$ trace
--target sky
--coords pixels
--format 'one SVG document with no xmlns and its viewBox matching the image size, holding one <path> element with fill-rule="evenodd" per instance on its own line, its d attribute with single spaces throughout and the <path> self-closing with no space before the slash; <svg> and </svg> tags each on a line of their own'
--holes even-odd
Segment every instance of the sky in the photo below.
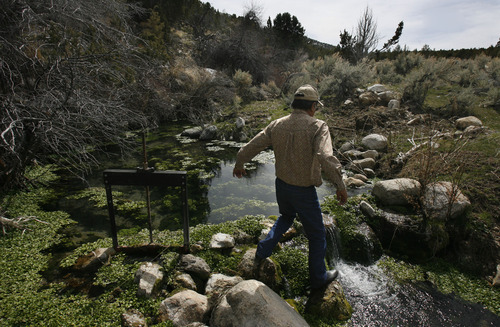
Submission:
<svg viewBox="0 0 500 327">
<path fill-rule="evenodd" d="M 378 49 L 393 36 L 400 21 L 404 22 L 403 32 L 399 42 L 401 47 L 407 46 L 410 50 L 421 49 L 425 44 L 434 50 L 466 49 L 473 48 L 485 48 L 496 45 L 500 38 L 500 0 L 366 0 L 362 1 L 358 0 L 209 0 L 210 5 L 219 11 L 231 14 L 242 15 L 251 7 L 259 8 L 262 12 L 261 17 L 265 25 L 269 17 L 273 20 L 277 14 L 287 12 L 296 17 L 304 29 L 307 37 L 322 42 L 334 45 L 338 45 L 340 32 L 345 30 L 351 34 L 355 34 L 355 27 L 367 6 L 372 12 L 374 20 L 377 24 L 377 33 L 380 39 Z"/>
</svg>

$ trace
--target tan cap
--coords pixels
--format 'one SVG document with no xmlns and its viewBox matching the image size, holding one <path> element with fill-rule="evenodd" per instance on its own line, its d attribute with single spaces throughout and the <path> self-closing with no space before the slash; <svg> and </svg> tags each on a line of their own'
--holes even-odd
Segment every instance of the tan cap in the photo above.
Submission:
<svg viewBox="0 0 500 327">
<path fill-rule="evenodd" d="M 318 92 L 315 88 L 308 84 L 307 84 L 298 88 L 294 95 L 294 100 L 302 100 L 313 101 L 318 102 L 323 107 L 323 103 L 319 100 L 319 96 Z"/>
</svg>

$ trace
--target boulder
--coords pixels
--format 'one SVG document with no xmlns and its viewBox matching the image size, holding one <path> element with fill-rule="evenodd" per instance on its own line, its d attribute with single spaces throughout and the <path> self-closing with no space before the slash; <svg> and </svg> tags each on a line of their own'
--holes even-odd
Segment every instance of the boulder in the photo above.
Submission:
<svg viewBox="0 0 500 327">
<path fill-rule="evenodd" d="M 192 290 L 197 291 L 197 287 L 196 283 L 190 275 L 186 273 L 180 273 L 182 274 L 178 274 L 175 278 L 175 283 L 177 287 L 180 287 Z"/>
<path fill-rule="evenodd" d="M 181 133 L 181 136 L 190 137 L 188 138 L 198 139 L 200 136 L 203 130 L 203 127 L 198 126 L 196 127 L 188 128 Z"/>
<path fill-rule="evenodd" d="M 435 219 L 446 220 L 449 218 L 453 219 L 463 214 L 471 204 L 467 197 L 459 190 L 457 186 L 449 182 L 438 182 L 427 185 L 424 193 L 423 208 L 427 215 Z"/>
<path fill-rule="evenodd" d="M 163 268 L 158 264 L 150 262 L 145 262 L 140 266 L 135 275 L 135 281 L 138 285 L 137 295 L 144 297 L 152 297 L 154 293 L 158 291 L 164 276 L 163 272 Z"/>
<path fill-rule="evenodd" d="M 203 280 L 208 280 L 211 271 L 209 265 L 203 259 L 190 254 L 182 256 L 179 263 L 180 269 L 188 273 L 191 273 Z"/>
<path fill-rule="evenodd" d="M 212 125 L 209 125 L 204 128 L 199 137 L 200 140 L 212 140 L 216 138 L 217 136 L 217 132 L 218 130 L 216 126 Z"/>
<path fill-rule="evenodd" d="M 419 197 L 421 186 L 419 182 L 415 180 L 407 178 L 396 178 L 398 179 L 385 180 L 376 182 L 373 188 L 372 193 L 378 201 L 384 205 L 389 206 L 405 206 L 410 204 L 411 199 Z"/>
<path fill-rule="evenodd" d="M 362 169 L 367 168 L 373 169 L 376 165 L 376 161 L 372 158 L 363 158 L 365 159 L 354 160 L 353 159 L 352 164 Z"/>
<path fill-rule="evenodd" d="M 238 269 L 241 273 L 243 277 L 249 279 L 254 278 L 264 283 L 269 287 L 277 291 L 280 285 L 280 277 L 278 274 L 279 269 L 274 261 L 269 258 L 267 258 L 264 260 L 257 266 L 255 262 L 255 258 L 256 248 L 252 249 L 249 249 L 244 255 L 240 263 L 239 264 Z"/>
<path fill-rule="evenodd" d="M 341 238 L 342 247 L 342 256 L 345 260 L 360 263 L 364 265 L 371 265 L 383 255 L 383 248 L 376 234 L 368 224 L 363 222 L 364 223 L 359 224 L 352 230 Z"/>
<path fill-rule="evenodd" d="M 361 152 L 360 155 L 363 158 L 368 158 L 377 159 L 377 158 L 379 155 L 378 151 L 376 150 L 366 150 L 368 151 Z"/>
<path fill-rule="evenodd" d="M 368 149 L 371 150 L 383 151 L 387 149 L 388 145 L 388 141 L 386 137 L 382 135 L 378 134 L 372 134 L 365 136 L 362 140 L 362 145 Z"/>
<path fill-rule="evenodd" d="M 222 233 L 218 233 L 213 235 L 210 244 L 210 248 L 215 249 L 225 249 L 232 248 L 235 246 L 235 242 L 234 238 L 230 235 Z"/>
<path fill-rule="evenodd" d="M 367 90 L 367 91 L 377 93 L 379 93 L 387 91 L 387 88 L 382 84 L 375 84 L 373 85 L 368 87 Z"/>
<path fill-rule="evenodd" d="M 285 301 L 277 294 L 267 286 L 261 282 L 254 280 L 246 280 L 238 284 L 229 290 L 214 309 L 210 321 L 210 326 L 219 327 L 244 327 L 265 326 L 282 327 L 309 326 L 302 316 L 298 313 Z"/>
<path fill-rule="evenodd" d="M 467 127 L 472 126 L 481 126 L 483 125 L 481 120 L 474 116 L 469 116 L 467 117 L 463 117 L 456 120 L 455 125 L 457 129 L 461 130 L 465 130 Z"/>
<path fill-rule="evenodd" d="M 425 230 L 422 225 L 422 217 L 398 214 L 381 210 L 377 210 L 375 218 L 370 219 L 375 232 L 383 247 L 391 253 L 407 256 L 417 261 L 426 260 L 436 255 L 436 253 L 446 248 L 449 243 L 449 235 L 445 230 L 444 225 L 437 224 L 427 225 Z"/>
<path fill-rule="evenodd" d="M 340 283 L 335 281 L 328 285 L 325 289 L 313 292 L 306 303 L 306 313 L 324 317 L 328 319 L 342 320 L 346 320 L 351 317 L 353 309 L 345 297 L 344 292 Z"/>
<path fill-rule="evenodd" d="M 209 308 L 213 309 L 223 295 L 233 287 L 244 280 L 239 276 L 232 276 L 232 277 L 221 274 L 213 274 L 208 281 L 205 289 L 205 293 L 208 298 L 209 304 Z"/>
<path fill-rule="evenodd" d="M 208 300 L 206 296 L 191 290 L 185 290 L 174 295 L 162 301 L 160 305 L 159 319 L 163 322 L 170 321 L 172 322 L 174 326 L 183 327 L 192 323 L 205 322 L 208 320 Z"/>
</svg>

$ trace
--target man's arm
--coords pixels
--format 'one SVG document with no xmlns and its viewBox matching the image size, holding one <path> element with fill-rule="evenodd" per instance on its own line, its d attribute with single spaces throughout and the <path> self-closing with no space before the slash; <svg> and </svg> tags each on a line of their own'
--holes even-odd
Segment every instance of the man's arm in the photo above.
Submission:
<svg viewBox="0 0 500 327">
<path fill-rule="evenodd" d="M 246 174 L 246 170 L 244 168 L 244 164 L 249 161 L 259 153 L 263 150 L 272 145 L 270 134 L 270 125 L 263 130 L 259 133 L 251 140 L 244 146 L 239 150 L 237 156 L 235 166 L 233 170 L 233 176 L 240 178 Z"/>
</svg>

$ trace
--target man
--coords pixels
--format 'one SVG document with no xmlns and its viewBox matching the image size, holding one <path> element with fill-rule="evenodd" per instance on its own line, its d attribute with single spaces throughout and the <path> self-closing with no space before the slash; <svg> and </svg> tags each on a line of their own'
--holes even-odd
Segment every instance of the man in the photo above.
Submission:
<svg viewBox="0 0 500 327">
<path fill-rule="evenodd" d="M 322 104 L 319 99 L 319 93 L 310 85 L 303 85 L 297 89 L 291 107 L 295 110 L 289 115 L 272 122 L 249 142 L 239 150 L 233 172 L 233 176 L 240 178 L 246 174 L 244 163 L 248 162 L 261 151 L 272 145 L 275 154 L 276 184 L 276 194 L 280 215 L 267 237 L 258 244 L 256 255 L 256 262 L 260 262 L 271 255 L 274 248 L 280 240 L 282 236 L 291 226 L 297 214 L 302 222 L 309 244 L 309 262 L 310 286 L 312 290 L 319 289 L 327 285 L 337 277 L 338 272 L 334 270 L 327 271 L 324 258 L 326 253 L 326 235 L 320 206 L 315 187 L 321 186 L 322 182 L 321 171 L 323 171 L 328 179 L 335 184 L 337 190 L 336 195 L 341 205 L 347 201 L 347 193 L 341 175 L 341 164 L 333 154 L 331 138 L 327 124 L 323 121 L 314 118 L 315 113 Z"/>
</svg>

